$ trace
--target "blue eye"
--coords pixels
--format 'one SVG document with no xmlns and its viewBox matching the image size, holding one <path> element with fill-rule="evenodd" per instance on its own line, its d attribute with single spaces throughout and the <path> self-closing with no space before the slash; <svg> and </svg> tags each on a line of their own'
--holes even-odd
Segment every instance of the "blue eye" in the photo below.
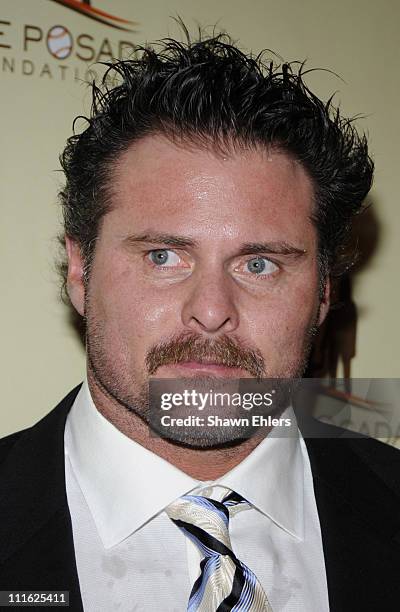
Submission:
<svg viewBox="0 0 400 612">
<path fill-rule="evenodd" d="M 265 274 L 270 274 L 274 272 L 277 268 L 275 264 L 266 258 L 264 257 L 256 257 L 247 261 L 246 264 L 247 271 L 251 273 L 256 275 Z"/>
<path fill-rule="evenodd" d="M 158 249 L 150 252 L 149 256 L 153 264 L 157 266 L 171 267 L 176 265 L 181 261 L 177 254 L 173 251 L 166 249 Z"/>
</svg>

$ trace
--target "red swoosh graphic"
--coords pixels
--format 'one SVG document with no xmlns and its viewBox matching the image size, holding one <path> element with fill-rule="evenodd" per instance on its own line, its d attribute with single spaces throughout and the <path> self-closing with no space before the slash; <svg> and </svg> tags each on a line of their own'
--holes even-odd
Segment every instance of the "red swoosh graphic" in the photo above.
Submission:
<svg viewBox="0 0 400 612">
<path fill-rule="evenodd" d="M 123 24 L 138 25 L 138 22 L 131 21 L 111 14 L 101 10 L 82 3 L 77 0 L 51 0 L 54 2 L 77 11 L 84 15 L 92 18 L 106 24 L 119 29 L 125 29 L 113 24 L 105 20 L 108 19 Z"/>
</svg>

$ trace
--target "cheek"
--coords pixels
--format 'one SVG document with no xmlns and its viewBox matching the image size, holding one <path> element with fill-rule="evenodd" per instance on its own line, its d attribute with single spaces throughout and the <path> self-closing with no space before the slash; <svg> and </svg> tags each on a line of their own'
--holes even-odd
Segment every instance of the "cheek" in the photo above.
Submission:
<svg viewBox="0 0 400 612">
<path fill-rule="evenodd" d="M 123 338 L 126 344 L 133 342 L 143 342 L 149 345 L 158 342 L 170 332 L 176 331 L 176 327 L 179 320 L 179 299 L 172 288 L 170 292 L 155 291 L 133 275 L 131 271 L 123 270 L 119 272 L 115 265 L 112 274 L 103 272 L 93 276 L 90 286 L 91 301 L 95 308 L 96 318 L 104 326 L 104 330 L 110 340 L 116 337 Z"/>
<path fill-rule="evenodd" d="M 243 320 L 255 344 L 264 352 L 274 351 L 278 360 L 281 354 L 287 351 L 302 351 L 305 337 L 312 326 L 316 324 L 316 319 L 318 312 L 318 301 L 317 286 L 314 291 L 309 288 L 299 286 L 283 294 L 267 295 L 256 304 L 252 304 L 251 308 L 243 309 L 246 314 Z M 314 286 L 311 280 L 309 287 Z"/>
</svg>

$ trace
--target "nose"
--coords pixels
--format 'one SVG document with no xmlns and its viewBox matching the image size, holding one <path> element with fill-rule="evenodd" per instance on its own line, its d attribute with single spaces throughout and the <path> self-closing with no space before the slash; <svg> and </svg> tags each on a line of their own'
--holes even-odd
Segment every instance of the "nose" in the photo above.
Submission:
<svg viewBox="0 0 400 612">
<path fill-rule="evenodd" d="M 182 309 L 182 321 L 184 326 L 192 331 L 211 334 L 232 332 L 236 330 L 239 324 L 239 317 L 237 308 L 235 304 L 232 285 L 230 279 L 226 277 L 223 273 L 212 275 L 209 273 L 197 278 L 192 278 L 192 285 L 187 296 Z"/>
</svg>

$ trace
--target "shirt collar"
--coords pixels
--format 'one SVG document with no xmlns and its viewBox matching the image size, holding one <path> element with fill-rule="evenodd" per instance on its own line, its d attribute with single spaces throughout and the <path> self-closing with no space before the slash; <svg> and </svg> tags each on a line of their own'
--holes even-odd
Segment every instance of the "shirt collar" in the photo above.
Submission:
<svg viewBox="0 0 400 612">
<path fill-rule="evenodd" d="M 290 420 L 290 426 L 276 428 L 238 465 L 218 480 L 218 484 L 222 485 L 241 494 L 249 502 L 283 529 L 300 540 L 304 539 L 304 477 L 305 463 L 296 419 L 292 408 L 287 408 L 280 417 Z"/>
<path fill-rule="evenodd" d="M 119 543 L 154 517 L 175 499 L 198 488 L 204 488 L 205 484 L 194 479 L 154 453 L 146 449 L 123 434 L 96 409 L 85 380 L 68 416 L 65 432 L 65 450 L 105 548 L 109 548 Z M 293 421 L 290 429 L 297 434 L 283 437 L 269 436 L 258 445 L 241 463 L 215 482 L 207 485 L 219 485 L 235 490 L 282 528 L 302 540 L 304 531 L 303 500 L 303 460 L 294 415 L 289 408 Z"/>
</svg>

